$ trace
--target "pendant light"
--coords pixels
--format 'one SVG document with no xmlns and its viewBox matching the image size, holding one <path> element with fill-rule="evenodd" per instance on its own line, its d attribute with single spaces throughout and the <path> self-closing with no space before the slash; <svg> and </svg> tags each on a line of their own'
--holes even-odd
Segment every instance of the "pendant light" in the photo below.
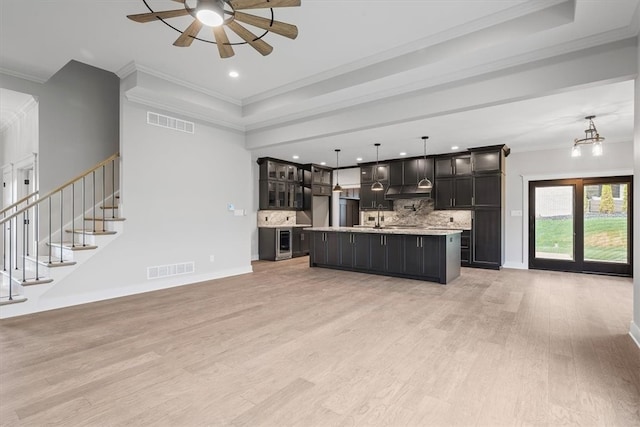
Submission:
<svg viewBox="0 0 640 427">
<path fill-rule="evenodd" d="M 423 136 L 422 139 L 423 139 L 424 147 L 424 178 L 419 181 L 417 187 L 421 189 L 424 189 L 431 190 L 433 186 L 432 187 L 432 182 L 428 179 L 427 174 L 427 159 L 426 144 L 426 140 L 430 137 L 426 136 Z"/>
<path fill-rule="evenodd" d="M 339 159 L 339 155 L 340 149 L 335 149 L 336 155 L 336 184 L 333 189 L 332 191 L 335 192 L 342 192 L 342 188 L 339 184 Z"/>
<path fill-rule="evenodd" d="M 588 127 L 585 131 L 585 137 L 580 139 L 575 139 L 571 153 L 572 157 L 581 157 L 581 145 L 589 145 L 593 144 L 592 149 L 592 156 L 600 156 L 603 154 L 603 150 L 601 142 L 605 140 L 605 138 L 600 136 L 593 121 L 596 116 L 594 115 L 584 117 L 589 121 Z"/>
<path fill-rule="evenodd" d="M 378 169 L 379 165 L 379 149 L 380 143 L 377 143 L 373 145 L 377 146 L 376 147 L 376 165 L 374 171 L 374 182 L 371 187 L 372 192 L 373 191 L 381 191 L 385 190 L 383 185 L 377 178 Z"/>
</svg>

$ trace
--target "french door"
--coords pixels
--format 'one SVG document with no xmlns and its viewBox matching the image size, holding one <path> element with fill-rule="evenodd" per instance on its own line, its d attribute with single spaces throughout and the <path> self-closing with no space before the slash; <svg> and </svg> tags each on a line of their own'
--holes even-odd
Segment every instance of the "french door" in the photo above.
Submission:
<svg viewBox="0 0 640 427">
<path fill-rule="evenodd" d="M 590 272 L 628 276 L 632 276 L 632 205 L 632 176 L 596 178 L 539 181 L 532 181 L 529 185 L 529 268 L 581 272 Z"/>
</svg>

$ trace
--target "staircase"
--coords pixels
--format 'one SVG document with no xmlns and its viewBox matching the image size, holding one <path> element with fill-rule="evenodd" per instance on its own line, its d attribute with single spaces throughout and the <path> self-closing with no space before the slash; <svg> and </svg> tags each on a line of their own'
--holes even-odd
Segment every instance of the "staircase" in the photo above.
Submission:
<svg viewBox="0 0 640 427">
<path fill-rule="evenodd" d="M 7 305 L 25 303 L 34 305 L 34 311 L 37 311 L 37 301 L 40 296 L 100 250 L 116 238 L 117 233 L 122 232 L 124 218 L 119 216 L 119 154 L 115 154 L 42 197 L 35 192 L 0 211 L 0 224 L 2 231 L 2 281 L 0 285 L 0 317 L 6 317 Z"/>
</svg>

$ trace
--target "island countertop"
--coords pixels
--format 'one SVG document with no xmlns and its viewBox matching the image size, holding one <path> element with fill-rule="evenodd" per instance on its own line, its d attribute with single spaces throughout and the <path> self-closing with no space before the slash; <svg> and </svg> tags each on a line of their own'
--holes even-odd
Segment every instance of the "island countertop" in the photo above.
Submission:
<svg viewBox="0 0 640 427">
<path fill-rule="evenodd" d="M 461 234 L 463 230 L 457 229 L 453 230 L 447 229 L 439 229 L 417 228 L 410 227 L 406 228 L 388 227 L 377 228 L 369 227 L 312 227 L 304 229 L 308 231 L 327 232 L 361 233 L 390 234 L 412 235 L 435 236 L 444 236 L 448 235 Z"/>
</svg>

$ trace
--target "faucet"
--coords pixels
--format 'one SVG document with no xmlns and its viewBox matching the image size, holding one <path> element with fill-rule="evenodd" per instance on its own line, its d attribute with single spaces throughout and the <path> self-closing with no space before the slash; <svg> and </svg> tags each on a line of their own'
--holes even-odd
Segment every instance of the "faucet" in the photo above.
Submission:
<svg viewBox="0 0 640 427">
<path fill-rule="evenodd" d="M 381 228 L 380 219 L 380 212 L 382 207 L 383 209 L 383 205 L 381 204 L 380 203 L 377 207 L 377 221 L 375 225 L 374 224 L 374 228 Z"/>
</svg>

